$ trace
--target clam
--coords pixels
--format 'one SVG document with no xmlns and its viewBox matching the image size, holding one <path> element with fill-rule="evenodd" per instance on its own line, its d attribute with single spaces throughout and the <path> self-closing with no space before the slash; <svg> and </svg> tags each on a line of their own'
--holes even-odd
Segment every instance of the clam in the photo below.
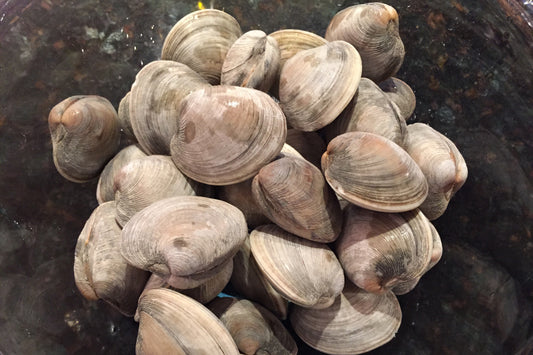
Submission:
<svg viewBox="0 0 533 355">
<path fill-rule="evenodd" d="M 225 12 L 214 9 L 204 9 L 189 14 L 181 18 L 172 28 L 165 39 L 162 49 L 161 59 L 183 63 L 198 73 L 211 84 L 219 84 L 223 63 L 227 53 L 231 46 L 242 34 L 241 28 L 235 18 Z"/>
<path fill-rule="evenodd" d="M 138 142 L 146 153 L 170 155 L 169 144 L 179 122 L 179 108 L 184 97 L 195 90 L 209 85 L 204 79 L 185 64 L 170 61 L 158 60 L 148 64 L 139 71 L 132 86 L 129 109 L 131 126 Z"/>
<path fill-rule="evenodd" d="M 333 191 L 326 182 L 320 170 L 306 160 L 292 157 L 283 157 L 264 166 L 253 179 L 252 186 L 253 197 L 265 215 L 275 223 L 287 231 L 300 237 L 319 242 L 326 243 L 334 241 L 339 234 L 342 226 L 342 214 L 338 200 Z"/>
<path fill-rule="evenodd" d="M 290 301 L 303 307 L 322 308 L 330 306 L 341 292 L 344 285 L 344 276 L 342 268 L 333 251 L 325 244 L 315 242 L 295 236 L 275 225 L 263 225 L 253 230 L 250 235 L 251 251 L 259 267 L 272 286 L 284 297 Z"/>
<path fill-rule="evenodd" d="M 111 103 L 105 98 L 93 95 L 85 96 L 80 95 L 67 98 L 53 107 L 48 116 L 48 123 L 52 141 L 53 155 L 53 160 L 57 170 L 64 178 L 74 182 L 85 182 L 96 178 L 106 164 L 115 154 L 119 150 L 120 140 L 120 132 L 117 113 Z"/>
<path fill-rule="evenodd" d="M 352 203 L 371 210 L 386 212 L 403 212 L 417 208 L 426 198 L 428 190 L 426 178 L 413 159 L 399 146 L 393 142 L 381 136 L 372 133 L 362 132 L 349 132 L 338 136 L 330 142 L 322 158 L 322 167 L 326 180 L 338 195 Z"/>
<path fill-rule="evenodd" d="M 361 59 L 357 51 L 349 44 L 343 41 L 334 41 L 315 48 L 300 51 L 287 60 L 281 71 L 280 77 L 279 94 L 280 104 L 286 116 L 288 124 L 293 128 L 305 131 L 314 131 L 325 126 L 333 121 L 349 103 L 356 91 L 361 77 Z"/>
<path fill-rule="evenodd" d="M 372 211 L 360 208 L 354 205 L 350 205 L 344 211 L 344 223 L 342 232 L 335 244 L 335 251 L 347 276 L 354 284 L 368 292 L 377 293 L 387 292 L 401 283 L 420 277 L 425 271 L 430 261 L 433 248 L 433 238 L 429 221 L 419 210 L 415 210 L 402 213 L 385 213 Z"/>
<path fill-rule="evenodd" d="M 122 231 L 122 254 L 130 264 L 156 274 L 173 287 L 183 289 L 199 286 L 225 267 L 229 263 L 244 241 L 248 233 L 244 216 L 237 208 L 223 201 L 197 196 L 178 196 L 157 201 L 137 213 L 127 222 Z"/>
<path fill-rule="evenodd" d="M 139 328 L 136 346 L 136 354 L 211 354 L 238 355 L 239 351 L 231 336 L 222 323 L 214 314 L 201 304 L 190 298 L 172 290 L 159 288 L 147 291 L 139 299 L 138 313 L 139 317 Z"/>
<path fill-rule="evenodd" d="M 454 195 L 463 185 L 467 178 L 468 172 L 466 164 L 461 154 L 452 141 L 426 124 L 420 123 L 415 123 L 408 126 L 408 137 L 406 146 L 406 150 L 421 169 L 427 180 L 429 188 L 428 195 L 420 208 L 429 219 L 433 220 L 441 216 L 445 211 L 450 200 Z"/>
<path fill-rule="evenodd" d="M 268 354 L 285 355 L 297 353 L 297 346 L 291 336 L 280 321 L 271 313 L 266 309 L 248 300 L 239 300 L 229 297 L 217 298 L 208 304 L 207 306 L 221 321 L 228 330 L 240 351 L 244 354 L 248 355 L 261 354 Z"/>
<path fill-rule="evenodd" d="M 204 188 L 201 184 L 186 177 L 179 171 L 169 156 L 157 155 L 151 155 L 130 162 L 121 168 L 114 176 L 114 186 L 116 206 L 116 218 L 118 223 L 122 226 L 135 214 L 154 202 L 168 197 L 200 195 L 207 191 L 207 187 Z"/>
<path fill-rule="evenodd" d="M 348 281 L 341 294 L 330 307 L 323 309 L 312 309 L 295 306 L 292 310 L 290 316 L 290 322 L 296 334 L 308 345 L 322 352 L 329 354 L 358 354 L 370 351 L 390 341 L 395 335 L 401 323 L 402 316 L 400 306 L 395 295 L 391 291 L 381 294 L 372 294 L 358 288 Z"/>
<path fill-rule="evenodd" d="M 99 178 L 96 191 L 96 197 L 98 202 L 101 203 L 114 200 L 115 196 L 115 192 L 113 188 L 113 182 L 115 175 L 119 172 L 122 167 L 126 165 L 131 161 L 142 158 L 147 156 L 139 147 L 138 145 L 129 145 L 118 152 L 106 165 L 102 171 Z"/>
<path fill-rule="evenodd" d="M 383 91 L 388 98 L 397 106 L 403 119 L 406 120 L 412 115 L 415 109 L 416 105 L 416 99 L 415 95 L 413 91 L 408 84 L 403 81 L 395 77 L 391 77 L 381 82 L 380 81 L 379 86 Z"/>
<path fill-rule="evenodd" d="M 367 78 L 361 78 L 356 94 L 342 113 L 329 125 L 323 129 L 328 141 L 343 133 L 355 131 L 368 132 L 380 135 L 403 147 L 404 143 L 404 139 L 407 132 L 406 122 L 400 115 L 398 109 L 375 83 Z"/>
<path fill-rule="evenodd" d="M 249 88 L 222 85 L 204 88 L 191 93 L 183 102 L 180 113 L 179 127 L 171 142 L 171 151 L 174 162 L 183 173 L 193 179 L 211 185 L 226 185 L 238 183 L 254 176 L 260 168 L 273 159 L 281 150 L 286 138 L 286 122 L 283 112 L 270 96 L 261 91 Z"/>
<path fill-rule="evenodd" d="M 76 285 L 84 297 L 90 300 L 102 299 L 127 316 L 133 316 L 137 305 L 137 300 L 143 289 L 149 274 L 145 271 L 134 267 L 128 264 L 121 254 L 121 231 L 115 220 L 115 203 L 111 201 L 99 205 L 90 216 L 80 234 L 76 245 L 74 261 L 74 277 Z"/>
<path fill-rule="evenodd" d="M 129 114 L 129 110 L 131 91 L 129 91 L 120 101 L 117 114 L 118 114 L 118 119 L 121 130 L 125 135 L 129 139 L 136 142 L 137 140 L 133 131 Z"/>
<path fill-rule="evenodd" d="M 319 168 L 320 168 L 322 154 L 326 151 L 326 145 L 321 137 L 315 132 L 305 132 L 294 129 L 290 128 L 292 129 L 288 129 L 287 134 L 286 143 L 288 144 L 301 154 L 304 158 Z"/>
<path fill-rule="evenodd" d="M 221 84 L 226 85 L 232 85 L 253 88 L 263 91 L 268 91 L 272 85 L 278 73 L 280 54 L 276 40 L 272 37 L 266 35 L 263 31 L 257 30 L 253 30 L 245 33 L 235 41 L 228 51 L 222 67 L 221 78 Z"/>
<path fill-rule="evenodd" d="M 399 69 L 403 61 L 405 53 L 404 46 L 399 34 L 399 21 L 397 12 L 393 7 L 379 2 L 375 2 L 351 6 L 340 11 L 331 20 L 326 31 L 325 37 L 328 41 L 343 40 L 353 45 L 359 52 L 361 56 L 363 69 L 362 75 L 376 82 L 380 82 L 394 75 Z"/>
</svg>

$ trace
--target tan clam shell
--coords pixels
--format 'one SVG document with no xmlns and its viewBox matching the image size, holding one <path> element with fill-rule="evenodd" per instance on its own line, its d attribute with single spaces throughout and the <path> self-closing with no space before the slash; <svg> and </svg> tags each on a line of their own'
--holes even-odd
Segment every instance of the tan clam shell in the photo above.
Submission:
<svg viewBox="0 0 533 355">
<path fill-rule="evenodd" d="M 327 245 L 300 238 L 287 232 L 276 225 L 263 225 L 253 230 L 250 235 L 251 250 L 258 265 L 269 282 L 281 295 L 290 301 L 303 307 L 324 308 L 332 304 L 341 291 L 344 285 L 344 276 L 342 268 L 335 255 Z"/>
<path fill-rule="evenodd" d="M 179 120 L 179 108 L 182 101 L 188 94 L 195 90 L 210 85 L 200 75 L 184 64 L 171 61 L 157 60 L 146 65 L 138 73 L 131 89 L 130 106 L 130 120 L 133 131 L 137 140 L 145 152 L 152 154 L 160 154 L 169 155 L 169 147 L 170 141 L 177 128 Z"/>
<path fill-rule="evenodd" d="M 325 243 L 334 241 L 340 233 L 342 226 L 342 214 L 338 200 L 324 178 L 320 170 L 309 162 L 303 159 L 291 157 L 283 157 L 264 166 L 253 179 L 252 186 L 253 197 L 266 216 L 275 223 L 287 231 L 300 237 L 318 242 Z"/>
<path fill-rule="evenodd" d="M 115 192 L 113 186 L 114 176 L 119 172 L 122 167 L 126 165 L 131 161 L 142 158 L 147 156 L 140 148 L 138 145 L 134 144 L 126 147 L 119 151 L 106 165 L 102 171 L 99 178 L 96 191 L 96 196 L 97 200 L 100 204 L 104 202 L 115 200 Z"/>
<path fill-rule="evenodd" d="M 84 297 L 90 300 L 102 299 L 127 316 L 133 316 L 137 305 L 137 300 L 143 289 L 149 274 L 145 271 L 134 267 L 128 264 L 121 254 L 121 231 L 115 220 L 115 203 L 111 201 L 99 205 L 91 214 L 77 240 L 74 259 L 74 277 L 76 285 Z"/>
<path fill-rule="evenodd" d="M 129 110 L 131 91 L 129 91 L 120 101 L 117 113 L 118 115 L 118 119 L 121 130 L 125 135 L 129 139 L 135 142 L 137 141 L 131 125 L 130 115 L 129 114 Z"/>
<path fill-rule="evenodd" d="M 259 169 L 273 159 L 281 150 L 286 138 L 286 122 L 282 111 L 270 96 L 258 90 L 243 87 L 225 86 L 213 86 L 193 92 L 183 102 L 178 130 L 171 142 L 171 151 L 174 162 L 183 173 L 195 180 L 212 185 L 227 185 L 237 183 L 253 177 Z"/>
<path fill-rule="evenodd" d="M 314 131 L 325 126 L 333 121 L 349 103 L 356 91 L 361 77 L 361 59 L 355 48 L 343 41 L 334 41 L 315 48 L 300 51 L 287 60 L 281 71 L 280 78 L 279 94 L 280 104 L 286 116 L 288 124 L 293 128 L 305 131 Z"/>
<path fill-rule="evenodd" d="M 280 52 L 280 71 L 286 61 L 300 51 L 317 47 L 326 44 L 327 42 L 323 37 L 311 32 L 298 29 L 283 29 L 271 33 L 269 36 L 274 38 L 277 41 Z"/>
<path fill-rule="evenodd" d="M 349 132 L 338 136 L 330 142 L 322 158 L 322 169 L 329 184 L 341 197 L 356 205 L 372 210 L 386 212 L 404 212 L 418 207 L 426 199 L 428 188 L 427 182 L 422 172 L 415 162 L 400 146 L 381 136 L 365 132 Z"/>
<path fill-rule="evenodd" d="M 266 35 L 263 31 L 257 30 L 253 30 L 245 33 L 235 41 L 227 53 L 222 67 L 221 80 L 221 84 L 226 85 L 233 85 L 254 88 L 263 91 L 268 91 L 272 85 L 278 73 L 280 54 L 276 40 L 272 37 Z"/>
<path fill-rule="evenodd" d="M 405 51 L 403 43 L 399 35 L 399 23 L 398 14 L 394 8 L 384 3 L 375 2 L 351 6 L 340 11 L 331 20 L 326 31 L 325 37 L 328 41 L 343 40 L 353 45 L 358 51 L 361 56 L 363 67 L 362 75 L 376 82 L 380 82 L 396 74 L 403 62 Z"/>
<path fill-rule="evenodd" d="M 427 197 L 420 207 L 420 208 L 429 219 L 433 220 L 441 216 L 445 211 L 451 198 L 463 185 L 467 179 L 468 171 L 465 161 L 453 142 L 448 138 L 426 124 L 420 123 L 415 123 L 408 126 L 408 137 L 406 146 L 406 150 L 418 165 L 424 174 L 428 182 L 429 189 Z"/>
<path fill-rule="evenodd" d="M 215 85 L 220 83 L 221 69 L 227 53 L 232 44 L 243 34 L 237 21 L 230 15 L 222 11 L 214 9 L 205 9 L 190 13 L 180 19 L 172 28 L 166 37 L 163 44 L 161 58 L 165 60 L 169 60 L 184 63 L 204 78 L 211 84 Z"/>
<path fill-rule="evenodd" d="M 358 288 L 350 282 L 346 282 L 343 292 L 330 307 L 323 309 L 309 309 L 297 306 L 292 309 L 290 317 L 291 324 L 295 332 L 305 343 L 318 350 L 328 354 L 358 354 L 370 351 L 390 341 L 395 335 L 401 323 L 402 316 L 400 306 L 396 297 L 391 291 L 383 294 L 372 294 Z"/>
<path fill-rule="evenodd" d="M 206 281 L 225 266 L 237 252 L 247 236 L 247 226 L 243 215 L 237 208 L 223 201 L 197 196 L 178 196 L 164 199 L 153 203 L 133 216 L 124 227 L 122 231 L 122 253 L 129 263 L 139 268 L 147 270 L 158 275 L 175 288 L 193 288 Z"/>
<path fill-rule="evenodd" d="M 279 294 L 272 286 L 260 269 L 251 251 L 249 238 L 247 238 L 240 249 L 234 257 L 234 271 L 231 278 L 231 284 L 236 291 L 245 298 L 259 303 L 268 309 L 282 320 L 286 319 L 288 312 L 288 301 Z"/>
<path fill-rule="evenodd" d="M 169 156 L 159 155 L 150 155 L 130 162 L 121 168 L 114 176 L 114 183 L 115 199 L 117 208 L 116 213 L 116 218 L 119 225 L 124 226 L 131 217 L 135 214 L 156 201 L 166 198 L 176 196 L 190 196 L 201 194 L 207 189 L 197 182 L 190 179 L 182 174 L 177 168 Z"/>
<path fill-rule="evenodd" d="M 244 299 L 240 300 L 229 297 L 217 298 L 207 305 L 207 306 L 222 322 L 232 336 L 237 346 L 242 353 L 247 355 L 262 354 L 273 354 L 280 355 L 297 354 L 297 348 L 296 344 L 289 333 L 278 319 L 266 309 L 259 305 Z"/>
<path fill-rule="evenodd" d="M 305 132 L 294 129 L 290 128 L 292 129 L 288 129 L 287 134 L 286 143 L 293 147 L 296 150 L 308 161 L 320 169 L 321 165 L 321 158 L 322 154 L 326 151 L 326 145 L 323 139 L 315 132 Z"/>
<path fill-rule="evenodd" d="M 119 149 L 120 141 L 120 132 L 117 113 L 111 103 L 105 98 L 94 95 L 84 96 L 80 95 L 70 97 L 62 101 L 53 107 L 48 116 L 48 123 L 52 141 L 53 155 L 53 160 L 57 170 L 63 177 L 73 182 L 85 182 L 96 178 L 106 164 L 116 153 Z"/>
<path fill-rule="evenodd" d="M 355 131 L 368 132 L 380 135 L 392 141 L 402 147 L 404 146 L 404 139 L 407 133 L 407 126 L 405 120 L 401 117 L 397 108 L 376 84 L 368 78 L 361 78 L 357 91 L 353 98 L 348 105 L 339 116 L 330 125 L 326 126 L 323 130 L 328 141 L 343 133 Z"/>
<path fill-rule="evenodd" d="M 350 205 L 344 211 L 344 221 L 343 230 L 335 244 L 335 251 L 347 276 L 354 284 L 368 292 L 379 293 L 386 292 L 401 283 L 422 276 L 430 262 L 433 246 L 433 239 L 429 221 L 419 210 L 405 212 L 401 214 L 376 212 L 360 208 L 354 205 Z"/>
<path fill-rule="evenodd" d="M 238 355 L 239 352 L 231 336 L 219 319 L 203 305 L 194 300 L 175 291 L 160 288 L 147 291 L 139 299 L 138 313 L 139 317 L 139 328 L 136 346 L 136 354 L 210 354 Z"/>
<path fill-rule="evenodd" d="M 399 110 L 402 117 L 406 120 L 411 117 L 415 109 L 416 105 L 416 99 L 415 95 L 413 91 L 409 85 L 403 81 L 395 77 L 391 77 L 386 80 L 379 83 L 379 86 L 390 100 L 395 103 Z"/>
</svg>

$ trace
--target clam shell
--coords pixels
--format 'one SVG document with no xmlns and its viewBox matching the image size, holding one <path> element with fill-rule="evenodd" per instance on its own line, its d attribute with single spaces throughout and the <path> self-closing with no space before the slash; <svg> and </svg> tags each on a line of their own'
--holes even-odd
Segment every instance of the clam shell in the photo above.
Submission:
<svg viewBox="0 0 533 355">
<path fill-rule="evenodd" d="M 232 16 L 222 11 L 214 9 L 205 9 L 190 13 L 182 18 L 172 27 L 163 44 L 161 58 L 165 60 L 170 60 L 186 64 L 213 85 L 219 84 L 223 63 L 227 53 L 231 46 L 242 34 L 239 24 Z"/>
<path fill-rule="evenodd" d="M 391 77 L 386 80 L 380 83 L 379 82 L 379 86 L 390 100 L 395 103 L 399 110 L 401 115 L 404 120 L 408 120 L 414 112 L 416 105 L 416 99 L 415 95 L 413 91 L 408 84 L 403 81 L 395 77 Z"/>
<path fill-rule="evenodd" d="M 356 91 L 361 77 L 361 59 L 355 48 L 343 41 L 333 41 L 318 47 L 298 52 L 286 62 L 281 71 L 280 78 L 279 94 L 280 104 L 286 116 L 288 124 L 293 128 L 305 131 L 314 131 L 325 126 L 333 121 L 349 103 Z"/>
<path fill-rule="evenodd" d="M 325 36 L 328 41 L 343 40 L 351 44 L 358 50 L 362 60 L 362 75 L 376 82 L 380 82 L 394 75 L 399 69 L 403 61 L 405 53 L 404 46 L 399 34 L 399 21 L 397 12 L 394 8 L 386 4 L 376 2 L 356 5 L 344 9 L 336 14 L 329 23 Z"/>
<path fill-rule="evenodd" d="M 288 129 L 287 134 L 286 143 L 293 147 L 296 150 L 308 161 L 320 169 L 321 165 L 321 158 L 322 154 L 326 151 L 326 145 L 323 139 L 315 132 L 305 132 L 294 129 Z"/>
<path fill-rule="evenodd" d="M 334 138 L 329 144 L 322 158 L 322 169 L 326 179 L 335 192 L 348 201 L 359 206 L 376 211 L 389 212 L 402 212 L 417 208 L 426 199 L 428 188 L 426 178 L 415 162 L 400 146 L 381 136 L 365 132 L 349 132 Z"/>
<path fill-rule="evenodd" d="M 136 354 L 213 354 L 238 355 L 239 352 L 231 336 L 219 319 L 205 307 L 193 299 L 168 289 L 152 289 L 143 294 L 139 299 L 139 328 L 136 346 Z"/>
<path fill-rule="evenodd" d="M 148 64 L 139 71 L 132 86 L 130 102 L 130 119 L 132 128 L 136 138 L 144 151 L 150 154 L 157 154 L 170 155 L 169 147 L 170 141 L 177 128 L 180 116 L 179 109 L 181 102 L 188 94 L 197 89 L 208 86 L 207 82 L 198 74 L 184 64 L 171 61 L 159 60 Z"/>
<path fill-rule="evenodd" d="M 57 170 L 64 178 L 74 182 L 85 182 L 96 178 L 106 164 L 116 153 L 119 149 L 120 141 L 120 133 L 117 113 L 111 103 L 105 98 L 93 95 L 85 96 L 80 95 L 67 98 L 53 107 L 48 116 L 48 123 L 52 141 L 53 155 L 53 160 Z"/>
<path fill-rule="evenodd" d="M 236 253 L 247 236 L 247 229 L 244 217 L 237 208 L 223 201 L 197 196 L 178 196 L 164 199 L 153 203 L 133 216 L 124 227 L 122 231 L 122 253 L 129 263 L 139 268 L 147 270 L 158 275 L 175 288 L 192 288 L 200 285 L 224 267 Z"/>
<path fill-rule="evenodd" d="M 344 211 L 344 223 L 342 232 L 335 244 L 335 251 L 342 265 L 347 277 L 357 286 L 369 292 L 378 293 L 386 292 L 399 284 L 422 276 L 430 262 L 433 245 L 433 239 L 429 221 L 419 210 L 409 211 L 401 214 L 376 212 L 350 205 Z"/>
<path fill-rule="evenodd" d="M 269 36 L 275 39 L 278 45 L 280 52 L 280 71 L 286 61 L 300 51 L 317 47 L 326 44 L 327 42 L 324 38 L 314 33 L 297 29 L 283 29 L 271 33 Z"/>
<path fill-rule="evenodd" d="M 268 218 L 287 231 L 300 237 L 318 242 L 325 243 L 334 241 L 339 234 L 342 226 L 342 214 L 338 200 L 333 191 L 326 182 L 320 170 L 306 160 L 292 157 L 283 157 L 268 164 L 262 168 L 254 178 L 252 184 L 252 191 L 254 199 Z"/>
<path fill-rule="evenodd" d="M 118 119 L 121 131 L 125 134 L 126 137 L 134 142 L 138 141 L 137 140 L 133 131 L 129 114 L 129 110 L 131 91 L 129 91 L 120 101 L 117 113 L 118 115 Z"/>
<path fill-rule="evenodd" d="M 332 304 L 341 291 L 344 285 L 344 276 L 342 268 L 335 255 L 327 245 L 300 238 L 287 232 L 275 225 L 264 225 L 253 230 L 250 235 L 251 251 L 261 270 L 272 286 L 284 297 L 290 301 L 303 307 L 324 308 Z"/>
<path fill-rule="evenodd" d="M 376 294 L 368 293 L 347 282 L 342 293 L 329 308 L 321 309 L 311 309 L 295 306 L 292 310 L 290 316 L 291 325 L 296 333 L 305 343 L 318 350 L 328 354 L 358 354 L 370 351 L 388 342 L 392 339 L 399 328 L 402 316 L 400 306 L 396 297 L 391 291 L 383 294 Z"/>
<path fill-rule="evenodd" d="M 221 84 L 226 85 L 232 85 L 253 88 L 263 91 L 268 91 L 272 85 L 278 73 L 280 54 L 276 40 L 272 37 L 266 35 L 263 31 L 257 30 L 253 30 L 245 33 L 234 42 L 227 54 L 222 67 L 221 80 Z"/>
<path fill-rule="evenodd" d="M 215 86 L 196 91 L 188 96 L 183 102 L 178 130 L 171 141 L 171 151 L 174 162 L 183 173 L 195 180 L 212 185 L 227 185 L 237 183 L 252 177 L 281 151 L 286 137 L 286 122 L 282 111 L 272 98 L 258 90 L 243 87 L 223 86 Z"/>
</svg>

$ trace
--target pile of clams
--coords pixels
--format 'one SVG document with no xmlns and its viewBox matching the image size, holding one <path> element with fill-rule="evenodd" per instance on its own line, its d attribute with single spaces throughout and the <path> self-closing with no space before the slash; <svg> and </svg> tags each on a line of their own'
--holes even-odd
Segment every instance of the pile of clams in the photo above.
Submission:
<svg viewBox="0 0 533 355">
<path fill-rule="evenodd" d="M 404 60 L 404 48 L 398 33 L 398 14 L 393 7 L 379 2 L 350 6 L 333 16 L 324 37 L 297 29 L 280 30 L 268 35 L 258 29 L 244 33 L 232 15 L 213 9 L 196 11 L 179 20 L 165 39 L 160 59 L 143 66 L 117 111 L 109 101 L 99 96 L 72 96 L 52 108 L 49 117 L 54 162 L 59 173 L 75 183 L 98 179 L 96 195 L 99 204 L 85 224 L 75 248 L 74 275 L 79 291 L 90 300 L 102 299 L 139 322 L 137 354 L 297 354 L 297 338 L 326 354 L 360 354 L 389 342 L 400 327 L 402 313 L 396 296 L 409 292 L 442 255 L 441 240 L 431 221 L 443 214 L 450 200 L 467 178 L 467 165 L 453 142 L 424 123 L 406 124 L 415 109 L 415 96 L 407 84 L 394 76 Z"/>
</svg>

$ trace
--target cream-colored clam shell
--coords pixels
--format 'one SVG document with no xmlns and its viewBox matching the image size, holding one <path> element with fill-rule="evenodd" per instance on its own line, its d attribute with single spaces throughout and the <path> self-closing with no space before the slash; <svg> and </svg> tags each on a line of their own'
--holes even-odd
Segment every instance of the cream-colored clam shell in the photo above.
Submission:
<svg viewBox="0 0 533 355">
<path fill-rule="evenodd" d="M 327 354 L 344 354 L 348 355 L 364 353 L 374 349 L 388 342 L 392 339 L 399 328 L 402 316 L 400 306 L 396 297 L 391 291 L 380 295 L 366 292 L 347 282 L 342 293 L 329 308 L 321 309 L 309 309 L 297 306 L 293 308 L 290 317 L 291 325 L 298 336 L 305 342 L 312 347 Z"/>
<path fill-rule="evenodd" d="M 193 91 L 210 85 L 200 75 L 184 64 L 166 60 L 157 60 L 146 65 L 138 73 L 132 87 L 130 101 L 130 120 L 133 131 L 137 140 L 145 152 L 152 154 L 160 154 L 169 155 L 169 147 L 170 141 L 177 128 L 180 116 L 179 110 L 182 100 Z"/>
<path fill-rule="evenodd" d="M 129 139 L 135 142 L 137 141 L 132 128 L 129 114 L 129 110 L 131 91 L 129 91 L 120 101 L 117 113 L 118 115 L 118 119 L 121 130 L 125 135 Z"/>
<path fill-rule="evenodd" d="M 272 286 L 282 295 L 290 301 L 303 307 L 324 308 L 332 304 L 341 291 L 344 285 L 344 276 L 342 268 L 333 251 L 325 244 L 315 242 L 295 236 L 275 225 L 264 225 L 253 230 L 250 235 L 251 251 L 261 270 Z"/>
<path fill-rule="evenodd" d="M 219 319 L 205 307 L 193 299 L 171 290 L 165 289 L 153 289 L 146 292 L 140 297 L 138 310 L 139 318 L 139 328 L 136 346 L 136 354 L 189 354 L 238 355 L 239 352 L 231 336 Z"/>
<path fill-rule="evenodd" d="M 171 60 L 185 64 L 198 73 L 210 83 L 215 85 L 220 83 L 221 69 L 227 53 L 232 44 L 243 34 L 237 21 L 230 15 L 222 11 L 214 9 L 205 9 L 190 13 L 180 19 L 172 28 L 166 37 L 163 44 L 161 58 L 165 60 Z"/>
<path fill-rule="evenodd" d="M 372 133 L 362 132 L 349 132 L 338 136 L 329 143 L 327 149 L 322 158 L 322 169 L 329 184 L 341 197 L 356 205 L 372 210 L 386 212 L 399 212 L 408 211 L 416 208 L 426 199 L 428 188 L 426 178 L 413 159 L 399 146 L 386 138 Z"/>
<path fill-rule="evenodd" d="M 406 281 L 420 277 L 425 271 L 430 261 L 433 248 L 433 239 L 429 221 L 419 210 L 409 211 L 401 214 L 376 212 L 350 205 L 344 211 L 344 224 L 342 232 L 335 244 L 335 251 L 342 265 L 347 277 L 357 286 L 369 292 L 378 293 L 383 293 Z"/>
<path fill-rule="evenodd" d="M 252 177 L 266 164 L 274 158 L 281 150 L 286 138 L 286 122 L 282 111 L 270 96 L 258 90 L 243 87 L 223 86 L 213 86 L 193 92 L 183 101 L 178 131 L 174 136 L 171 143 L 171 151 L 174 162 L 183 173 L 195 180 L 212 185 L 227 185 L 237 183 Z"/>
<path fill-rule="evenodd" d="M 279 94 L 280 104 L 286 116 L 288 124 L 293 128 L 305 131 L 314 131 L 325 126 L 333 121 L 349 103 L 356 91 L 361 77 L 361 59 L 357 51 L 349 44 L 343 41 L 334 41 L 315 48 L 300 51 L 287 60 L 281 71 L 280 78 Z"/>
<path fill-rule="evenodd" d="M 274 38 L 277 41 L 280 52 L 280 70 L 288 59 L 290 58 L 300 51 L 317 47 L 326 44 L 327 42 L 324 38 L 314 33 L 298 29 L 283 29 L 271 33 L 269 36 Z"/>
<path fill-rule="evenodd" d="M 409 85 L 403 81 L 395 77 L 391 77 L 386 80 L 380 83 L 379 82 L 379 86 L 390 100 L 395 103 L 399 110 L 402 117 L 406 120 L 410 118 L 414 111 L 416 106 L 416 99 L 415 95 L 413 91 Z"/>
</svg>

